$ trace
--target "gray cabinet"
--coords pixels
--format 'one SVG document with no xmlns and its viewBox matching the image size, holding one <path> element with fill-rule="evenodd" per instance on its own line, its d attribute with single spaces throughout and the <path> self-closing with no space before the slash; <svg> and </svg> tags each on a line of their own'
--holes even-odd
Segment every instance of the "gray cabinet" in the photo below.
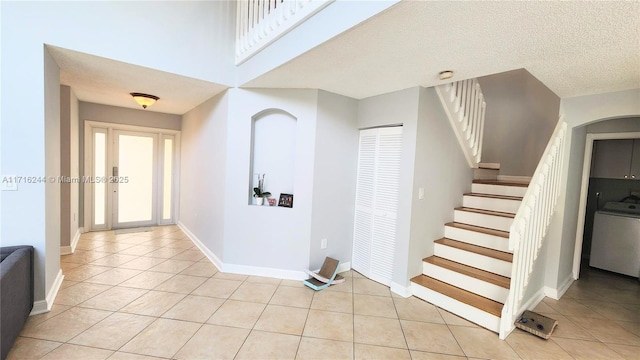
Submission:
<svg viewBox="0 0 640 360">
<path fill-rule="evenodd" d="M 591 177 L 604 178 L 627 179 L 640 179 L 640 139 L 622 139 L 618 140 L 598 140 L 594 142 L 594 153 L 592 166 Z"/>
</svg>

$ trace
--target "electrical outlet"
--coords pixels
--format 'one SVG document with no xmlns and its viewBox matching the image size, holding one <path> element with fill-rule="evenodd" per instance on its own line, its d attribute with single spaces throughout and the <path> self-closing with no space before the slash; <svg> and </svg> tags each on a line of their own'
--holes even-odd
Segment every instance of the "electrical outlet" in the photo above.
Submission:
<svg viewBox="0 0 640 360">
<path fill-rule="evenodd" d="M 326 249 L 327 247 L 327 242 L 328 242 L 326 238 L 322 238 L 324 239 L 321 239 L 321 249 Z"/>
</svg>

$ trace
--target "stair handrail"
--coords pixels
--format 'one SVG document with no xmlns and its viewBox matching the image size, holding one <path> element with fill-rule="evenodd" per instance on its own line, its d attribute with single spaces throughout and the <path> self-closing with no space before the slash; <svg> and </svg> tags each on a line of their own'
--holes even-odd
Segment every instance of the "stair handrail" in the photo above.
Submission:
<svg viewBox="0 0 640 360">
<path fill-rule="evenodd" d="M 530 183 L 510 228 L 509 248 L 513 253 L 513 258 L 509 294 L 502 309 L 499 337 L 504 340 L 515 327 L 514 323 L 522 310 L 522 301 L 541 247 L 544 241 L 555 210 L 560 192 L 561 176 L 567 123 L 561 117 L 535 171 Z"/>
<path fill-rule="evenodd" d="M 468 79 L 446 84 L 436 86 L 436 91 L 443 105 L 445 112 L 451 123 L 455 134 L 462 149 L 468 163 L 471 168 L 478 168 L 481 157 L 486 105 L 483 94 L 477 79 Z"/>
<path fill-rule="evenodd" d="M 281 37 L 301 23 L 321 10 L 335 0 L 237 0 L 236 23 L 236 65 L 239 65 L 261 50 Z"/>
</svg>

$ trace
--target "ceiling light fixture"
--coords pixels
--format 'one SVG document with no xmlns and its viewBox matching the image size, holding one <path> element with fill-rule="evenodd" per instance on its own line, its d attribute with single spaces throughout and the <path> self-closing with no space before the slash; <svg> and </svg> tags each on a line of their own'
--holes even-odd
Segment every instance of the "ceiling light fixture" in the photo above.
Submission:
<svg viewBox="0 0 640 360">
<path fill-rule="evenodd" d="M 141 93 L 130 93 L 130 94 L 135 100 L 135 101 L 139 104 L 145 109 L 149 106 L 154 104 L 158 99 L 159 101 L 159 97 L 152 95 Z"/>
<path fill-rule="evenodd" d="M 451 78 L 454 76 L 454 72 L 451 70 L 445 70 L 447 71 L 442 71 L 438 74 L 438 78 L 441 80 L 446 80 Z"/>
</svg>

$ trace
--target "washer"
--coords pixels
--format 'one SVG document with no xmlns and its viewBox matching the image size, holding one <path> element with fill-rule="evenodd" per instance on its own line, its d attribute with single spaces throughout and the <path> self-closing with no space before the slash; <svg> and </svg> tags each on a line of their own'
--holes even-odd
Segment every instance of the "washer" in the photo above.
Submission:
<svg viewBox="0 0 640 360">
<path fill-rule="evenodd" d="M 635 277 L 640 277 L 640 204 L 634 204 L 618 202 L 609 202 L 595 214 L 589 266 Z"/>
</svg>

